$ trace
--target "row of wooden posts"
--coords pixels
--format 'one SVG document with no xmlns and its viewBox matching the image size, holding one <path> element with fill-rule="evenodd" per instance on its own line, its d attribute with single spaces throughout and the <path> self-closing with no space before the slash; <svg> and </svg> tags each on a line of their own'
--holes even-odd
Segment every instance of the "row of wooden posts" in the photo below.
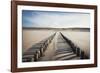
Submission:
<svg viewBox="0 0 100 73">
<path fill-rule="evenodd" d="M 84 51 L 81 50 L 83 49 L 81 49 L 77 46 L 69 39 L 66 37 L 60 32 L 60 33 L 62 36 L 70 46 L 72 50 L 76 55 L 80 57 L 80 59 L 88 59 L 89 57 L 85 55 Z"/>
<path fill-rule="evenodd" d="M 41 57 L 45 54 L 44 53 L 48 46 L 50 44 L 54 37 L 56 33 L 54 33 L 54 34 L 43 40 L 38 43 L 37 43 L 30 48 L 25 52 L 23 53 L 22 60 L 23 62 L 27 62 L 38 61 L 40 58 Z"/>
</svg>

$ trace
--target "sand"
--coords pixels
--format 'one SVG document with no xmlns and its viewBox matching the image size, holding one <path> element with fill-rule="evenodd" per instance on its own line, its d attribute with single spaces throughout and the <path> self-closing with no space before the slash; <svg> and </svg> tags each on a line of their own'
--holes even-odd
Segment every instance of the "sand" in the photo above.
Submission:
<svg viewBox="0 0 100 73">
<path fill-rule="evenodd" d="M 65 30 L 60 32 L 64 33 L 62 34 L 64 35 L 71 40 L 72 40 L 73 43 L 81 48 L 85 53 L 85 54 L 89 56 L 90 52 L 90 32 L 88 31 L 69 31 Z M 28 49 L 34 44 L 48 37 L 54 33 L 56 32 L 53 30 L 23 30 L 23 50 L 26 51 Z"/>
</svg>

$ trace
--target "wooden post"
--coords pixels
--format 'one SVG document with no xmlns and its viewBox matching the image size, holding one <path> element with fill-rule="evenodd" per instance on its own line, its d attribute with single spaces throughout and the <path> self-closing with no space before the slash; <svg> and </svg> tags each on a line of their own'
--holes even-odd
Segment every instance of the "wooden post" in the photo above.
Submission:
<svg viewBox="0 0 100 73">
<path fill-rule="evenodd" d="M 77 56 L 80 56 L 80 48 L 76 48 L 76 52 Z"/>
<path fill-rule="evenodd" d="M 37 51 L 34 56 L 34 61 L 38 61 L 38 57 L 39 58 Z"/>
<path fill-rule="evenodd" d="M 43 56 L 43 46 L 40 50 L 40 55 Z"/>
<path fill-rule="evenodd" d="M 84 59 L 85 58 L 84 51 L 81 51 L 80 55 L 80 59 Z"/>
</svg>

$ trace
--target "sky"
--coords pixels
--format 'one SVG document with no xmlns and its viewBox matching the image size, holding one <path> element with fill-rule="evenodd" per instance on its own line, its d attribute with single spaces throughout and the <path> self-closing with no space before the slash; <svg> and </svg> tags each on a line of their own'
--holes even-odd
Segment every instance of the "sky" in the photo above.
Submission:
<svg viewBox="0 0 100 73">
<path fill-rule="evenodd" d="M 54 11 L 43 11 L 29 10 L 22 10 L 22 26 L 25 27 L 31 27 L 46 28 L 44 27 L 51 28 L 76 28 L 74 27 L 89 28 L 90 26 L 90 14 L 88 13 L 80 13 L 76 12 L 78 13 L 74 12 L 62 12 L 58 11 L 60 12 L 56 11 L 58 12 Z"/>
</svg>

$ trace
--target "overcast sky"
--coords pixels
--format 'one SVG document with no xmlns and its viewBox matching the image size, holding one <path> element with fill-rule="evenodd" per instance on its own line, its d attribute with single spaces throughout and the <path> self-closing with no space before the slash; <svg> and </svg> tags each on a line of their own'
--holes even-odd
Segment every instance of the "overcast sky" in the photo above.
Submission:
<svg viewBox="0 0 100 73">
<path fill-rule="evenodd" d="M 22 23 L 23 27 L 43 27 L 58 28 L 65 28 L 74 27 L 78 27 L 89 28 L 90 26 L 90 14 L 86 13 L 82 13 L 68 12 L 60 12 L 48 11 L 50 12 L 46 11 L 39 11 L 27 10 L 23 10 L 22 13 Z"/>
</svg>

